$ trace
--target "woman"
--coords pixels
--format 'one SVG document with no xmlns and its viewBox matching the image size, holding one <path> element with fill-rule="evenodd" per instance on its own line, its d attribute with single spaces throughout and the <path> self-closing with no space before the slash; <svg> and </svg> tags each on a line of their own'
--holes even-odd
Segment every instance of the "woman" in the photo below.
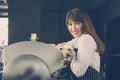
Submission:
<svg viewBox="0 0 120 80">
<path fill-rule="evenodd" d="M 70 55 L 72 58 L 70 65 L 71 72 L 73 73 L 72 78 L 75 80 L 100 80 L 100 57 L 99 55 L 103 53 L 105 48 L 104 44 L 102 42 L 98 36 L 97 35 L 94 29 L 91 21 L 89 17 L 86 12 L 77 8 L 75 8 L 67 13 L 66 18 L 66 23 L 68 30 L 70 33 L 74 38 L 70 41 L 58 44 L 57 47 L 58 48 L 59 48 L 65 58 L 67 56 L 65 55 Z M 76 52 L 73 50 L 77 48 L 78 49 L 77 52 Z"/>
</svg>

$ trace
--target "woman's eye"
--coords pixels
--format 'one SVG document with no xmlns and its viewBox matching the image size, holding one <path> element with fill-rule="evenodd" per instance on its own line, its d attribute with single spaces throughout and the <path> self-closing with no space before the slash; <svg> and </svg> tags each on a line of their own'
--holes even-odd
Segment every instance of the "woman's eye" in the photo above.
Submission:
<svg viewBox="0 0 120 80">
<path fill-rule="evenodd" d="M 77 25 L 78 23 L 78 25 L 82 23 L 78 22 L 76 22 Z"/>
<path fill-rule="evenodd" d="M 68 26 L 72 26 L 71 22 L 69 25 L 68 23 Z"/>
</svg>

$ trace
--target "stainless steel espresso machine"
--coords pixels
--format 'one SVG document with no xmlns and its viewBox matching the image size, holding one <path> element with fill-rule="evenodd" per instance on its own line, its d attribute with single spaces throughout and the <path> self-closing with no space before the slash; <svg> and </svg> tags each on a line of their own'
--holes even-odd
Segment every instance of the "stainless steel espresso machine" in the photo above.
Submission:
<svg viewBox="0 0 120 80">
<path fill-rule="evenodd" d="M 67 74 L 64 74 L 64 70 L 67 68 L 70 63 L 70 58 L 69 54 L 66 58 L 63 58 L 63 57 L 59 50 L 52 46 L 48 44 L 40 42 L 34 41 L 21 41 L 23 42 L 18 42 L 10 45 L 6 47 L 5 48 L 5 62 L 7 63 L 4 68 L 3 73 L 2 79 L 5 80 L 67 80 Z M 68 79 L 68 80 L 72 80 L 73 79 Z"/>
</svg>

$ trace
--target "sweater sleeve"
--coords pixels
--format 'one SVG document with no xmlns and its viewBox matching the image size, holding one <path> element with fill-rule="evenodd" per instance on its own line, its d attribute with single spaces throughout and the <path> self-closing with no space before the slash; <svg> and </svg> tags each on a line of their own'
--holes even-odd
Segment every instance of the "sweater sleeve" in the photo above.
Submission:
<svg viewBox="0 0 120 80">
<path fill-rule="evenodd" d="M 74 56 L 70 66 L 73 73 L 78 77 L 80 77 L 84 75 L 92 60 L 92 57 L 93 53 L 96 49 L 96 44 L 93 38 L 91 38 L 93 37 L 87 34 L 85 34 L 81 36 L 78 41 L 78 51 L 77 56 Z"/>
<path fill-rule="evenodd" d="M 65 46 L 64 44 L 63 48 L 72 49 L 73 50 L 74 49 L 75 39 L 73 39 L 65 43 Z"/>
</svg>

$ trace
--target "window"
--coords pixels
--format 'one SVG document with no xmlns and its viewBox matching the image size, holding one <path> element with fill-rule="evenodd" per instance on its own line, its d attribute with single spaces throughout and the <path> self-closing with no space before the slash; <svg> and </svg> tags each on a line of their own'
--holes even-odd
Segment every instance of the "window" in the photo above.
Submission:
<svg viewBox="0 0 120 80">
<path fill-rule="evenodd" d="M 0 0 L 0 46 L 3 45 L 8 45 L 8 8 L 7 1 L 9 0 Z"/>
<path fill-rule="evenodd" d="M 8 45 L 8 18 L 0 18 L 0 47 L 4 42 L 4 45 Z"/>
</svg>

